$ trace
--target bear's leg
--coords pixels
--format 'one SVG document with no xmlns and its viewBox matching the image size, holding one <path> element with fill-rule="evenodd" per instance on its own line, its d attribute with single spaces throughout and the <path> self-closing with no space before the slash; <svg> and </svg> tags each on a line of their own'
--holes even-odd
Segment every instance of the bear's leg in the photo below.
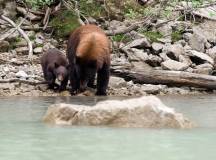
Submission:
<svg viewBox="0 0 216 160">
<path fill-rule="evenodd" d="M 48 89 L 54 89 L 55 87 L 55 77 L 53 73 L 47 70 L 48 71 L 44 72 L 44 77 L 46 81 L 48 84 Z"/>
<path fill-rule="evenodd" d="M 66 90 L 66 89 L 68 82 L 68 76 L 66 77 L 65 78 L 61 83 L 60 87 L 59 88 L 59 92 Z"/>
<path fill-rule="evenodd" d="M 69 69 L 70 81 L 71 89 L 70 91 L 71 95 L 75 95 L 78 91 L 80 87 L 80 66 L 76 64 L 72 65 L 70 65 Z"/>
<path fill-rule="evenodd" d="M 96 88 L 96 85 L 94 84 L 96 73 L 96 67 L 95 70 L 91 72 L 91 74 L 89 78 L 89 80 L 87 86 L 94 89 Z"/>
<path fill-rule="evenodd" d="M 88 66 L 84 66 L 82 67 L 83 71 L 81 72 L 82 74 L 80 83 L 81 83 L 80 89 L 82 90 L 80 91 L 85 91 L 87 87 L 90 83 L 93 87 L 94 83 L 94 79 L 96 74 L 96 66 L 92 66 L 86 65 Z"/>
<path fill-rule="evenodd" d="M 102 68 L 98 71 L 97 78 L 97 90 L 96 95 L 101 95 L 99 96 L 107 95 L 106 91 L 108 86 L 110 73 L 110 65 L 106 64 L 104 64 Z"/>
</svg>

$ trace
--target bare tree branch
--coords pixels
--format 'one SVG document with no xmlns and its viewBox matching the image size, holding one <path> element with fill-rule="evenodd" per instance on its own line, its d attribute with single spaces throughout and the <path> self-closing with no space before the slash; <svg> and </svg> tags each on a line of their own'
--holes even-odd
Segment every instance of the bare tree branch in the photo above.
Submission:
<svg viewBox="0 0 216 160">
<path fill-rule="evenodd" d="M 31 59 L 32 59 L 33 54 L 33 50 L 32 43 L 26 33 L 17 25 L 9 18 L 3 15 L 1 15 L 1 18 L 9 23 L 21 34 L 28 44 L 29 51 L 28 58 Z"/>
</svg>

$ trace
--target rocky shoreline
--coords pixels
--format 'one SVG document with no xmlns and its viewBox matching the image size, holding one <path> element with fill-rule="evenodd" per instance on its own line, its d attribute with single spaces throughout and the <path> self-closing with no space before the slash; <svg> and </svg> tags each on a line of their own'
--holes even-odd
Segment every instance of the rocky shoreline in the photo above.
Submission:
<svg viewBox="0 0 216 160">
<path fill-rule="evenodd" d="M 127 43 L 121 37 L 121 40 L 115 40 L 116 37 L 111 37 L 113 51 L 111 55 L 111 68 L 123 69 L 126 68 L 135 71 L 140 71 L 145 72 L 146 69 L 180 71 L 209 75 L 214 75 L 216 71 L 216 67 L 215 63 L 216 57 L 216 31 L 215 33 L 216 24 L 214 20 L 205 18 L 203 22 L 196 25 L 189 21 L 170 21 L 157 19 L 149 24 L 151 28 L 151 32 L 143 32 L 138 30 L 144 28 L 141 23 L 137 32 L 133 30 L 124 35 L 130 39 Z M 53 38 L 53 36 L 39 30 L 25 30 L 26 33 L 33 43 L 33 53 L 32 61 L 27 60 L 28 52 L 27 42 L 21 37 L 17 31 L 11 34 L 2 41 L 0 41 L 0 96 L 70 96 L 69 92 L 56 93 L 47 89 L 46 84 L 41 84 L 43 77 L 42 71 L 39 60 L 44 51 L 50 48 L 59 48 L 64 54 L 66 50 L 66 40 Z M 112 76 L 109 84 L 108 95 L 123 96 L 159 95 L 179 94 L 184 95 L 190 94 L 194 95 L 201 94 L 215 94 L 216 91 L 203 88 L 185 87 L 169 87 L 166 85 L 136 84 L 132 81 L 127 81 L 123 78 Z M 135 22 L 131 21 L 123 21 L 112 20 L 112 21 L 99 24 L 102 27 L 113 31 L 126 28 Z M 0 19 L 0 31 L 5 30 L 8 26 L 7 22 Z M 25 26 L 32 27 L 32 22 L 27 19 L 23 20 L 23 17 L 19 17 Z M 79 95 L 93 95 L 94 91 L 91 90 Z M 8 16 L 16 15 L 12 9 L 8 11 Z M 40 24 L 37 19 L 33 24 L 37 29 Z M 156 33 L 158 34 L 152 37 Z"/>
</svg>

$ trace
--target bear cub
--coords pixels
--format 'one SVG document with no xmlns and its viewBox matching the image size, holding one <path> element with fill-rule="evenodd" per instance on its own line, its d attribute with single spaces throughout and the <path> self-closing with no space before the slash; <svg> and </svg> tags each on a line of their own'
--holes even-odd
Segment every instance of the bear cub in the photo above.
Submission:
<svg viewBox="0 0 216 160">
<path fill-rule="evenodd" d="M 41 64 L 44 76 L 44 78 L 48 84 L 48 89 L 52 89 L 60 91 L 62 91 L 66 90 L 69 75 L 68 70 L 68 62 L 65 56 L 57 49 L 48 49 L 46 53 L 45 52 L 41 58 Z"/>
</svg>

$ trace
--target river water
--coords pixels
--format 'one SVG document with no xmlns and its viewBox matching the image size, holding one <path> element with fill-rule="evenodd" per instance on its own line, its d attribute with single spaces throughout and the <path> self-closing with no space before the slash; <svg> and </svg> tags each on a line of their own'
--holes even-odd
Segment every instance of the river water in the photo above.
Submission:
<svg viewBox="0 0 216 160">
<path fill-rule="evenodd" d="M 188 117 L 197 123 L 198 127 L 193 129 L 186 130 L 170 129 L 140 129 L 96 127 L 80 127 L 52 126 L 42 123 L 41 119 L 50 104 L 62 102 L 83 104 L 94 104 L 99 100 L 95 98 L 77 97 L 27 97 L 4 97 L 0 98 L 0 160 L 88 160 L 165 160 L 216 160 L 216 100 L 215 96 L 182 96 L 175 97 L 166 96 L 160 97 L 165 104 L 183 113 Z"/>
</svg>

